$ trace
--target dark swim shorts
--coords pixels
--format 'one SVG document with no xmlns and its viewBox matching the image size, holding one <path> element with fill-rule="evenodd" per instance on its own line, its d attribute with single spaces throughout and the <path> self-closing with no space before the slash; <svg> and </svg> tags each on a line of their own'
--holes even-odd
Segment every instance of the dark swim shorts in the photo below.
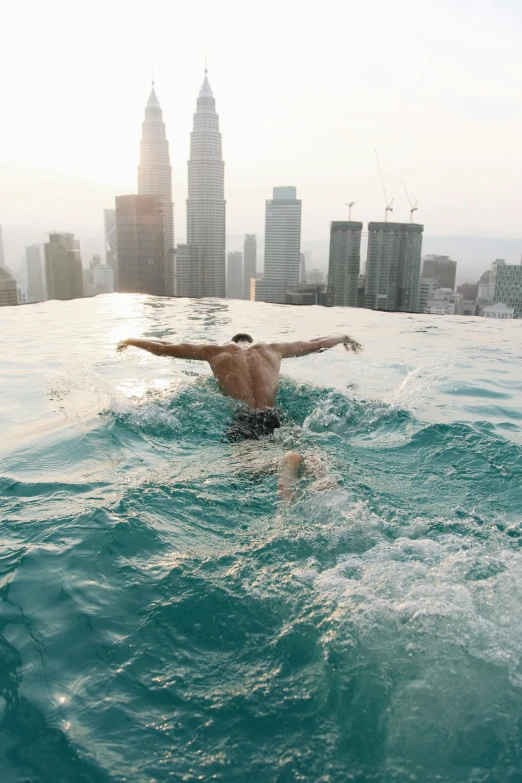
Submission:
<svg viewBox="0 0 522 783">
<path fill-rule="evenodd" d="M 281 423 L 278 415 L 275 409 L 257 410 L 239 407 L 235 412 L 227 431 L 227 439 L 231 442 L 237 442 L 251 439 L 258 440 L 262 437 L 272 434 L 274 430 L 280 427 Z"/>
</svg>

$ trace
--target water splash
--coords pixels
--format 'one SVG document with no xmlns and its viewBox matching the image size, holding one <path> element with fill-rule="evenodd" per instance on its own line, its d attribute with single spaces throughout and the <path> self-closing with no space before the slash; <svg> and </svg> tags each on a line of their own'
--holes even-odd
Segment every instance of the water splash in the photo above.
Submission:
<svg viewBox="0 0 522 783">
<path fill-rule="evenodd" d="M 413 413 L 421 406 L 425 404 L 428 398 L 439 383 L 447 378 L 457 360 L 456 353 L 452 352 L 434 358 L 427 362 L 422 363 L 410 370 L 402 382 L 390 395 L 389 401 L 394 407 L 405 409 Z"/>
</svg>

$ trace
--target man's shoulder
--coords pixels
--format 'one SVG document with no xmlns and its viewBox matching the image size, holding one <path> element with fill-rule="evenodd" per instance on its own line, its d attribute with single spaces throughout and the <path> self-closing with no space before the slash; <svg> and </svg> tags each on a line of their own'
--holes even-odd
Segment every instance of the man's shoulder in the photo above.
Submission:
<svg viewBox="0 0 522 783">
<path fill-rule="evenodd" d="M 209 346 L 210 351 L 213 357 L 236 356 L 244 356 L 245 354 L 245 349 L 233 342 L 232 342 L 221 345 Z M 257 342 L 250 344 L 246 350 L 264 354 L 269 353 L 277 352 L 278 347 L 278 343 L 268 343 L 260 341 L 255 341 Z"/>
<path fill-rule="evenodd" d="M 263 342 L 253 344 L 257 347 L 258 345 L 260 349 L 269 352 L 278 352 L 280 348 L 281 343 L 277 342 L 268 342 L 270 343 Z"/>
<path fill-rule="evenodd" d="M 237 357 L 243 354 L 243 350 L 236 344 L 232 342 L 230 343 L 211 345 L 208 348 L 208 356 L 209 360 L 216 361 Z"/>
<path fill-rule="evenodd" d="M 260 341 L 258 343 L 257 341 L 251 345 L 250 348 L 257 351 L 264 353 L 271 352 L 277 347 L 276 344 L 268 343 Z"/>
<path fill-rule="evenodd" d="M 281 358 L 281 354 L 280 347 L 278 343 L 268 343 L 260 342 L 252 345 L 251 348 L 266 359 L 272 359 L 275 361 Z"/>
</svg>

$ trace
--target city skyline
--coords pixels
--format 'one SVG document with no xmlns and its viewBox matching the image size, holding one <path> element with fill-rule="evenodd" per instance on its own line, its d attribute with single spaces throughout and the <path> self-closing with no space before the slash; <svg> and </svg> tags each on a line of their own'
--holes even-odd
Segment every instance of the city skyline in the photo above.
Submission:
<svg viewBox="0 0 522 783">
<path fill-rule="evenodd" d="M 354 220 L 380 219 L 383 203 L 373 149 L 378 148 L 388 191 L 395 197 L 394 220 L 408 220 L 408 205 L 400 180 L 402 176 L 414 201 L 419 199 L 419 219 L 435 235 L 520 236 L 518 205 L 522 199 L 522 185 L 517 175 L 522 155 L 518 143 L 522 122 L 518 109 L 521 19 L 503 1 L 500 13 L 482 3 L 471 28 L 464 7 L 427 2 L 402 14 L 400 26 L 396 14 L 381 1 L 355 11 L 328 3 L 314 21 L 304 19 L 299 37 L 290 35 L 295 19 L 291 4 L 281 9 L 276 27 L 271 20 L 271 4 L 255 25 L 258 35 L 239 38 L 232 33 L 234 14 L 240 19 L 240 6 L 229 2 L 226 14 L 210 5 L 187 11 L 187 36 L 174 47 L 167 45 L 175 13 L 159 2 L 166 24 L 156 25 L 155 16 L 124 10 L 129 33 L 123 40 L 113 38 L 123 11 L 118 2 L 103 10 L 104 25 L 100 26 L 97 5 L 87 13 L 82 36 L 64 40 L 55 52 L 46 45 L 46 33 L 55 29 L 62 7 L 54 0 L 34 13 L 34 22 L 24 41 L 40 64 L 37 72 L 17 56 L 24 24 L 23 9 L 12 9 L 13 36 L 7 35 L 0 57 L 6 73 L 10 62 L 18 61 L 17 79 L 6 80 L 5 104 L 18 106 L 4 130 L 0 153 L 0 174 L 5 185 L 0 201 L 0 223 L 51 230 L 71 228 L 78 235 L 99 229 L 99 210 L 111 205 L 113 193 L 133 193 L 139 123 L 142 119 L 143 97 L 149 89 L 152 63 L 170 138 L 179 243 L 184 241 L 187 156 L 193 98 L 203 66 L 205 37 L 209 42 L 209 64 L 213 83 L 218 86 L 227 164 L 228 229 L 231 234 L 262 233 L 262 204 L 273 182 L 294 181 L 303 200 L 303 239 L 328 239 L 329 219 L 346 219 L 342 203 L 355 199 Z M 348 50 L 341 43 L 347 22 L 361 32 Z M 321 54 L 309 62 L 302 52 L 303 33 Z M 118 112 L 113 112 L 114 94 L 106 84 L 115 77 L 118 84 Z M 97 58 L 92 58 L 92 41 L 97 40 Z M 237 61 L 248 61 L 248 68 L 237 69 Z M 36 128 L 33 116 L 45 117 Z M 54 100 L 58 90 L 66 99 Z M 334 7 L 336 26 L 330 24 Z M 273 48 L 279 57 L 267 56 Z"/>
</svg>

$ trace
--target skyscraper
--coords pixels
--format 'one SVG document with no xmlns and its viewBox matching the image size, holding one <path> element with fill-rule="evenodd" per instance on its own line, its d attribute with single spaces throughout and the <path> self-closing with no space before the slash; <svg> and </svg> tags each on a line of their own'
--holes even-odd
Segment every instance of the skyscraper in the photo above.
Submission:
<svg viewBox="0 0 522 783">
<path fill-rule="evenodd" d="M 243 298 L 249 300 L 250 298 L 250 284 L 251 278 L 256 278 L 257 268 L 257 243 L 255 234 L 245 234 L 243 258 Z"/>
<path fill-rule="evenodd" d="M 116 276 L 117 268 L 117 248 L 116 225 L 115 209 L 104 209 L 104 231 L 105 253 L 105 263 L 112 267 Z"/>
<path fill-rule="evenodd" d="M 491 274 L 490 279 L 494 289 L 493 299 L 494 303 L 501 303 L 514 310 L 514 317 L 518 319 L 522 318 L 522 263 L 518 265 L 512 265 L 506 264 L 504 259 L 498 259 L 491 265 Z"/>
<path fill-rule="evenodd" d="M 357 293 L 360 265 L 360 254 L 362 223 L 353 221 L 333 221 L 331 225 L 327 301 L 329 305 L 357 307 Z"/>
<path fill-rule="evenodd" d="M 71 233 L 51 233 L 49 237 L 49 242 L 45 244 L 45 258 L 47 289 L 48 299 L 67 300 L 84 296 L 83 281 L 83 273 L 79 247 L 79 243 Z"/>
<path fill-rule="evenodd" d="M 265 257 L 264 280 L 256 282 L 255 295 L 256 300 L 277 303 L 285 303 L 287 289 L 298 285 L 300 273 L 300 251 L 302 202 L 296 198 L 296 187 L 273 187 L 273 199 L 266 201 L 265 222 Z"/>
<path fill-rule="evenodd" d="M 165 296 L 165 264 L 164 213 L 159 198 L 149 195 L 126 195 L 116 197 L 116 220 L 118 267 L 118 281 L 117 290 L 121 292 L 149 294 L 159 296 Z"/>
<path fill-rule="evenodd" d="M 151 92 L 145 110 L 145 119 L 142 125 L 142 138 L 140 144 L 140 163 L 138 167 L 138 194 L 156 196 L 163 211 L 164 225 L 165 257 L 165 294 L 174 296 L 175 290 L 174 212 L 174 206 L 172 200 L 172 171 L 170 163 L 169 146 L 166 136 L 166 131 L 162 116 L 161 106 L 156 95 L 153 81 Z"/>
<path fill-rule="evenodd" d="M 300 282 L 302 283 L 306 282 L 306 259 L 305 255 L 302 251 L 300 254 Z"/>
<path fill-rule="evenodd" d="M 44 301 L 46 298 L 42 273 L 41 254 L 40 245 L 34 244 L 26 247 L 27 286 L 27 295 L 29 303 Z"/>
<path fill-rule="evenodd" d="M 423 226 L 418 224 L 408 224 L 381 222 L 371 222 L 368 226 L 369 232 L 366 277 L 365 307 L 380 310 L 410 312 L 419 312 L 419 278 L 421 255 Z"/>
<path fill-rule="evenodd" d="M 18 300 L 17 285 L 16 281 L 8 271 L 2 266 L 0 266 L 0 306 L 13 306 L 18 305 Z"/>
<path fill-rule="evenodd" d="M 232 299 L 239 299 L 243 298 L 243 284 L 242 253 L 237 251 L 229 252 L 227 258 L 227 275 L 226 288 L 227 298 Z"/>
<path fill-rule="evenodd" d="M 423 264 L 423 277 L 437 279 L 439 288 L 444 288 L 454 290 L 455 286 L 457 262 L 452 260 L 447 256 L 433 255 L 429 255 L 425 257 Z"/>
<path fill-rule="evenodd" d="M 193 263 L 193 247 L 187 244 L 177 245 L 176 254 L 176 296 L 181 297 L 189 297 L 193 296 L 193 291 L 196 290 L 199 283 L 199 279 L 197 275 L 197 271 Z"/>
<path fill-rule="evenodd" d="M 189 295 L 196 297 L 225 297 L 226 292 L 225 273 L 225 231 L 224 164 L 222 157 L 222 142 L 219 130 L 219 118 L 215 109 L 215 101 L 205 70 L 205 77 L 197 101 L 197 107 L 193 120 L 188 167 L 187 240 L 191 247 L 193 271 L 191 277 L 192 288 Z"/>
</svg>

